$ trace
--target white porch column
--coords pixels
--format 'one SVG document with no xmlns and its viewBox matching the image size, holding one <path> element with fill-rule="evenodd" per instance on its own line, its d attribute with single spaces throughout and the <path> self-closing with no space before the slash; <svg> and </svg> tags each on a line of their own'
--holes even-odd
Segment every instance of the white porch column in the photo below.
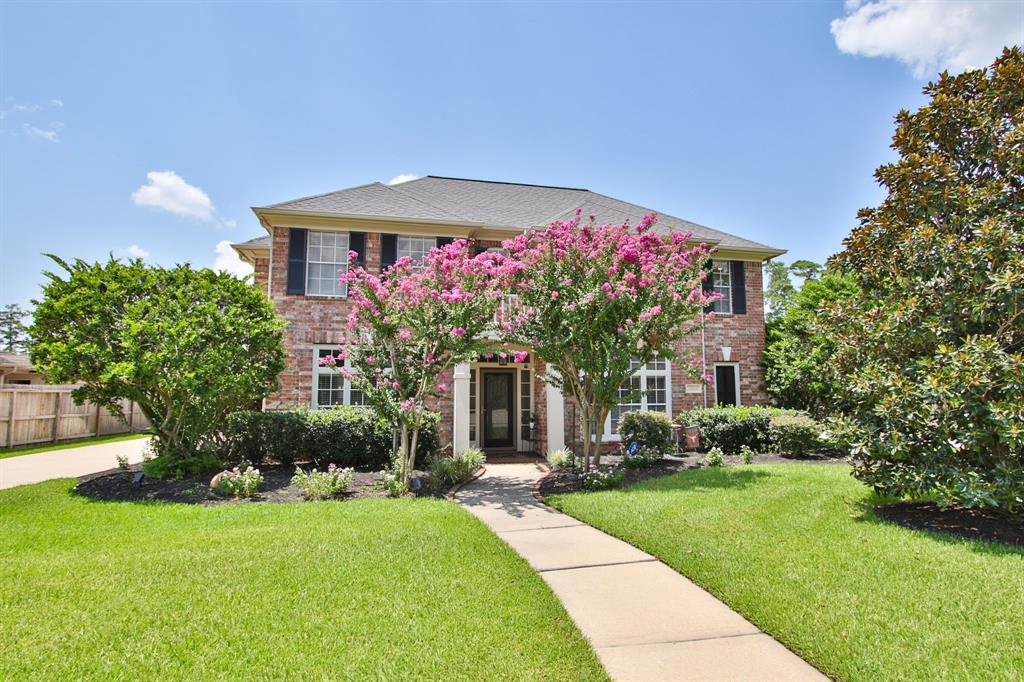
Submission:
<svg viewBox="0 0 1024 682">
<path fill-rule="evenodd" d="M 469 430 L 470 410 L 469 390 L 470 378 L 470 365 L 463 363 L 455 366 L 453 384 L 453 454 L 459 454 L 470 448 Z"/>
<path fill-rule="evenodd" d="M 565 448 L 564 417 L 564 398 L 560 390 L 551 384 L 545 382 L 547 436 L 547 452 Z M 544 370 L 551 376 L 558 376 L 557 370 L 549 366 Z"/>
</svg>

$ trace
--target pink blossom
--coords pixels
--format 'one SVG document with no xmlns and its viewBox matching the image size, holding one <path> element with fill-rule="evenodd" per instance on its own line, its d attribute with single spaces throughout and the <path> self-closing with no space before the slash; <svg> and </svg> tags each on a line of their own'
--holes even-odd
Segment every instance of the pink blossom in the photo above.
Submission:
<svg viewBox="0 0 1024 682">
<path fill-rule="evenodd" d="M 527 361 L 529 354 L 527 351 L 516 351 L 514 354 L 514 363 L 523 363 Z"/>
<path fill-rule="evenodd" d="M 447 386 L 445 383 L 441 383 L 437 385 L 437 390 L 442 393 L 446 392 L 447 390 Z"/>
<path fill-rule="evenodd" d="M 465 329 L 461 327 L 457 327 L 452 329 L 450 333 L 453 336 L 457 337 L 461 337 L 465 335 Z"/>
</svg>

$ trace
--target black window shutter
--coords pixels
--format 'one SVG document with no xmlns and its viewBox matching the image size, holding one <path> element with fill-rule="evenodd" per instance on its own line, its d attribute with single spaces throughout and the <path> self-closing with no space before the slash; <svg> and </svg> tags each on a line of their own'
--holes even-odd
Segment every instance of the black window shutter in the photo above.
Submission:
<svg viewBox="0 0 1024 682">
<path fill-rule="evenodd" d="M 397 234 L 381 234 L 381 268 L 382 270 L 388 267 L 393 266 L 397 259 Z"/>
<path fill-rule="evenodd" d="M 289 233 L 288 266 L 287 277 L 287 294 L 305 294 L 306 259 L 307 229 L 290 228 Z"/>
<path fill-rule="evenodd" d="M 745 282 L 744 261 L 731 261 L 732 310 L 733 314 L 746 314 L 746 297 Z"/>
<path fill-rule="evenodd" d="M 349 232 L 349 251 L 355 251 L 358 255 L 356 261 L 358 266 L 365 267 L 366 258 L 365 253 L 365 232 Z"/>
<path fill-rule="evenodd" d="M 704 267 L 707 273 L 706 277 L 702 283 L 702 290 L 705 295 L 709 295 L 714 291 L 713 282 L 713 272 L 714 266 L 713 261 L 709 259 Z M 712 312 L 714 309 L 714 304 L 713 302 L 706 305 L 704 309 L 705 314 Z"/>
<path fill-rule="evenodd" d="M 452 237 L 436 237 L 436 243 L 437 249 L 447 245 L 452 243 L 455 239 Z"/>
</svg>

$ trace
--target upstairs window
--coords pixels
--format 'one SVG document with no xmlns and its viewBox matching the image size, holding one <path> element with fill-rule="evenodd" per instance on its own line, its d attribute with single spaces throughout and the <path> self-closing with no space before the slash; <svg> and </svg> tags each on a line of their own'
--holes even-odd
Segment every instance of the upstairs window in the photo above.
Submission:
<svg viewBox="0 0 1024 682">
<path fill-rule="evenodd" d="M 307 236 L 306 265 L 306 295 L 317 296 L 347 296 L 347 286 L 339 283 L 339 275 L 348 270 L 349 236 L 347 232 L 325 232 L 309 231 Z"/>
<path fill-rule="evenodd" d="M 409 257 L 415 262 L 420 263 L 424 258 L 437 244 L 437 240 L 432 237 L 420 237 L 399 235 L 397 239 L 397 258 Z"/>
<path fill-rule="evenodd" d="M 731 269 L 729 261 L 714 260 L 711 274 L 713 291 L 721 295 L 718 300 L 714 301 L 713 308 L 714 312 L 722 314 L 731 314 L 733 311 L 733 305 Z"/>
</svg>

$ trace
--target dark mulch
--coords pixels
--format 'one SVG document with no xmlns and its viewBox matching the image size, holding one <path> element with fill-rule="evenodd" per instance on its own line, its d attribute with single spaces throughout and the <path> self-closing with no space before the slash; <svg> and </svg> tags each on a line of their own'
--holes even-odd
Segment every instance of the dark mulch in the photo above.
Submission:
<svg viewBox="0 0 1024 682">
<path fill-rule="evenodd" d="M 957 507 L 943 508 L 933 502 L 920 502 L 902 501 L 877 507 L 875 510 L 878 516 L 886 520 L 911 529 L 933 531 L 969 539 L 978 539 L 1020 547 L 1024 545 L 1024 524 L 1016 522 L 1004 516 L 985 509 L 968 509 Z"/>
<path fill-rule="evenodd" d="M 153 501 L 208 505 L 229 504 L 243 504 L 257 502 L 292 502 L 304 500 L 302 490 L 290 483 L 295 471 L 295 466 L 271 465 L 259 466 L 260 471 L 264 478 L 256 497 L 250 500 L 243 500 L 222 497 L 212 491 L 209 484 L 216 472 L 191 476 L 181 479 L 163 480 L 144 478 L 137 484 L 133 479 L 141 466 L 137 465 L 126 471 L 114 470 L 80 478 L 74 492 L 92 499 L 108 501 Z M 375 486 L 381 477 L 379 471 L 355 470 L 351 487 L 338 500 L 386 497 L 386 493 Z M 435 491 L 424 485 L 415 495 L 420 496 L 441 496 L 445 491 Z M 306 471 L 310 465 L 302 465 Z"/>
<path fill-rule="evenodd" d="M 663 459 L 651 467 L 640 469 L 625 469 L 624 486 L 625 486 L 691 469 L 696 469 L 705 466 L 706 455 L 702 453 L 692 453 L 680 458 Z M 543 478 L 540 485 L 540 492 L 542 496 L 566 493 L 579 492 L 583 490 L 577 472 L 553 471 Z M 841 464 L 846 462 L 845 458 L 828 455 L 817 455 L 811 454 L 801 458 L 783 457 L 777 454 L 759 454 L 754 456 L 753 464 L 772 463 Z M 742 457 L 738 455 L 725 455 L 723 461 L 725 466 L 742 465 Z M 602 457 L 602 464 L 617 465 L 621 463 L 621 457 L 616 455 Z"/>
</svg>

